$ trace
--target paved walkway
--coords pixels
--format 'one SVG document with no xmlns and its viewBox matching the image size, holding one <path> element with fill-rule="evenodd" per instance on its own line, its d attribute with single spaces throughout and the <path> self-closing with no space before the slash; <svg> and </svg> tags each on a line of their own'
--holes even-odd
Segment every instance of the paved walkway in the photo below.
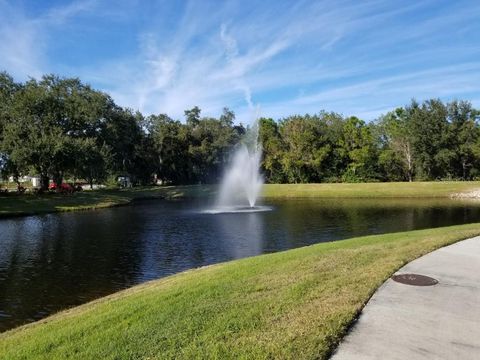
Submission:
<svg viewBox="0 0 480 360">
<path fill-rule="evenodd" d="M 480 237 L 476 237 L 440 249 L 424 256 L 406 265 L 397 274 L 413 273 L 433 277 L 440 282 L 435 286 L 415 286 L 402 284 L 389 279 L 379 289 L 365 307 L 358 321 L 333 355 L 332 360 L 401 359 L 413 360 L 420 359 L 480 359 Z"/>
</svg>

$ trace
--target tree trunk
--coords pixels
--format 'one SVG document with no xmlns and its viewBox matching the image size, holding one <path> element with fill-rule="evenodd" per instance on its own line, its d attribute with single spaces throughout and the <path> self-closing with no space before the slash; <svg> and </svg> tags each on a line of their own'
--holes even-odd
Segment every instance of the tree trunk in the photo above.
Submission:
<svg viewBox="0 0 480 360">
<path fill-rule="evenodd" d="M 17 184 L 17 189 L 20 189 L 21 185 L 19 179 L 19 175 L 17 174 L 16 173 L 13 177 L 14 182 Z"/>
<path fill-rule="evenodd" d="M 49 183 L 50 179 L 48 175 L 43 174 L 41 175 L 40 176 L 40 187 L 42 191 L 47 191 L 49 187 Z"/>
<path fill-rule="evenodd" d="M 53 180 L 57 187 L 57 190 L 60 187 L 63 181 L 63 174 L 60 172 L 56 172 L 53 176 Z"/>
<path fill-rule="evenodd" d="M 407 141 L 404 145 L 404 154 L 407 166 L 407 171 L 408 181 L 411 182 L 412 182 L 413 172 L 413 162 L 410 144 Z"/>
</svg>

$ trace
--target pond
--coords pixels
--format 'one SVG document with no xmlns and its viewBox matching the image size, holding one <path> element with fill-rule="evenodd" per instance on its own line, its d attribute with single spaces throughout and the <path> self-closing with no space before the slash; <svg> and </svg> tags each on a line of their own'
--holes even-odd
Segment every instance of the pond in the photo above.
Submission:
<svg viewBox="0 0 480 360">
<path fill-rule="evenodd" d="M 149 280 L 155 279 L 188 269 L 239 258 L 358 236 L 474 222 L 480 222 L 480 204 L 472 201 L 419 199 L 413 200 L 390 199 L 360 200 L 317 200 L 268 201 L 273 210 L 268 212 L 211 215 L 200 212 L 202 204 L 186 200 L 172 201 L 149 201 L 132 206 L 95 211 L 57 214 L 0 220 L 0 331 L 40 319 L 56 312 Z"/>
</svg>

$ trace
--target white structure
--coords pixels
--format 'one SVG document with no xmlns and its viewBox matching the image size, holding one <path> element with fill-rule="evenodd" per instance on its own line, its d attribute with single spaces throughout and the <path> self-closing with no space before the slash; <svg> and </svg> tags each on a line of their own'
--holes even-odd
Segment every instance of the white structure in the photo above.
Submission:
<svg viewBox="0 0 480 360">
<path fill-rule="evenodd" d="M 127 188 L 128 188 L 132 187 L 132 183 L 130 177 L 128 176 L 119 176 L 117 179 L 118 184 L 122 187 Z"/>
<path fill-rule="evenodd" d="M 21 183 L 29 182 L 32 181 L 32 177 L 30 176 L 22 176 L 18 178 L 18 181 Z M 8 179 L 9 182 L 15 182 L 15 180 L 13 176 L 10 176 Z"/>
<path fill-rule="evenodd" d="M 41 187 L 40 181 L 40 177 L 36 176 L 35 176 L 31 178 L 32 186 L 33 188 L 37 189 Z"/>
</svg>

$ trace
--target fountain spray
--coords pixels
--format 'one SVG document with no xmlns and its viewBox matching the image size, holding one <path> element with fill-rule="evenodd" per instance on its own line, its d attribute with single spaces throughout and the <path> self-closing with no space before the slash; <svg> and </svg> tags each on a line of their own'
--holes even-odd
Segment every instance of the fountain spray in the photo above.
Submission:
<svg viewBox="0 0 480 360">
<path fill-rule="evenodd" d="M 221 208 L 231 208 L 248 206 L 253 209 L 264 182 L 260 170 L 260 165 L 262 153 L 261 145 L 258 140 L 259 132 L 258 119 L 247 133 L 244 140 L 238 146 L 232 158 L 232 161 L 226 171 L 221 184 L 217 205 Z"/>
</svg>

